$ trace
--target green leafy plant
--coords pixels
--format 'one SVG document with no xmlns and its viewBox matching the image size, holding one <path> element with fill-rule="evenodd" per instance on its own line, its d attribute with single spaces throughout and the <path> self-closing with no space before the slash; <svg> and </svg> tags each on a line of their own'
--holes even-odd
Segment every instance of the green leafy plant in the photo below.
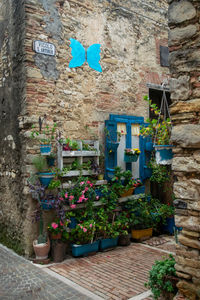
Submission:
<svg viewBox="0 0 200 300">
<path fill-rule="evenodd" d="M 157 164 L 156 162 L 153 158 L 148 165 L 152 170 L 152 174 L 150 178 L 150 181 L 158 183 L 159 185 L 163 185 L 166 182 L 170 180 L 170 172 L 167 167 L 168 166 Z"/>
<path fill-rule="evenodd" d="M 96 219 L 97 237 L 108 238 L 116 238 L 119 234 L 119 229 L 118 224 L 115 220 L 115 214 L 112 214 L 112 218 L 108 213 L 108 211 L 107 211 L 102 207 L 97 211 L 96 218 Z"/>
<path fill-rule="evenodd" d="M 47 162 L 45 157 L 41 155 L 37 155 L 39 156 L 35 156 L 32 161 L 33 165 L 34 165 L 38 172 L 44 172 L 48 170 Z"/>
<path fill-rule="evenodd" d="M 132 187 L 133 187 L 136 182 L 136 181 L 132 176 L 132 174 L 130 170 L 124 171 L 120 168 L 122 167 L 115 167 L 114 171 L 114 175 L 110 183 L 110 189 L 114 192 L 119 196 L 130 189 Z"/>
<path fill-rule="evenodd" d="M 175 267 L 175 260 L 173 256 L 169 254 L 169 258 L 163 260 L 159 260 L 155 261 L 155 263 L 149 273 L 149 279 L 145 286 L 151 289 L 154 299 L 158 300 L 160 296 L 165 294 L 166 292 L 175 294 L 177 290 L 176 287 L 177 279 Z"/>
<path fill-rule="evenodd" d="M 170 144 L 171 128 L 171 122 L 169 118 L 165 119 L 161 119 L 159 123 L 158 124 L 158 119 L 152 118 L 154 119 L 149 119 L 149 118 L 145 121 L 149 124 L 147 126 L 143 126 L 140 131 L 140 134 L 145 137 L 149 137 L 149 136 L 154 140 L 155 138 L 155 144 L 160 145 L 166 145 Z M 154 113 L 157 117 L 159 114 L 159 110 L 156 104 L 152 104 L 152 100 L 149 99 L 147 95 L 146 97 L 145 95 L 144 100 L 148 101 L 150 108 Z"/>
<path fill-rule="evenodd" d="M 66 140 L 60 139 L 60 144 L 62 141 L 63 145 L 63 150 L 68 151 L 72 151 L 79 150 L 80 148 L 80 147 L 77 141 L 72 140 L 69 138 L 64 139 Z"/>
<path fill-rule="evenodd" d="M 36 129 L 35 125 L 32 125 L 32 127 L 31 138 L 33 139 L 37 138 L 40 142 L 42 144 L 50 144 L 54 141 L 55 137 L 55 133 L 57 126 L 56 122 L 55 124 L 54 122 L 52 128 L 49 127 L 49 125 L 46 125 L 44 129 L 40 132 L 37 130 Z"/>
<path fill-rule="evenodd" d="M 58 178 L 57 180 L 55 179 L 53 180 L 52 180 L 48 186 L 48 189 L 53 190 L 59 188 L 61 186 L 61 182 Z"/>
<path fill-rule="evenodd" d="M 129 214 L 126 212 L 122 211 L 116 218 L 116 223 L 118 228 L 119 234 L 128 235 L 128 230 L 130 226 L 131 222 L 131 220 Z"/>
<path fill-rule="evenodd" d="M 48 226 L 48 231 L 55 235 L 59 233 L 63 233 L 62 232 L 64 228 L 63 227 L 64 225 L 62 221 L 58 219 L 54 220 L 56 221 L 51 222 Z"/>
</svg>

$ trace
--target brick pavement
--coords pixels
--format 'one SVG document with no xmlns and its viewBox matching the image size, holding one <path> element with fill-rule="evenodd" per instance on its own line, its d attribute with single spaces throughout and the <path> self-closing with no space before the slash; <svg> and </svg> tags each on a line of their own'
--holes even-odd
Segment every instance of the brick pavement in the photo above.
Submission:
<svg viewBox="0 0 200 300">
<path fill-rule="evenodd" d="M 137 243 L 133 243 L 127 247 L 120 247 L 108 252 L 98 253 L 95 255 L 82 258 L 71 258 L 67 259 L 63 262 L 49 267 L 49 269 L 76 283 L 104 299 L 115 300 L 125 300 L 147 291 L 144 285 L 148 278 L 148 273 L 156 259 L 160 259 L 164 256 L 166 257 L 169 255 L 164 251 L 150 246 Z"/>
<path fill-rule="evenodd" d="M 0 299 L 3 300 L 59 300 L 91 300 L 95 297 L 89 297 L 66 284 L 59 280 L 49 275 L 31 263 L 0 244 Z"/>
</svg>

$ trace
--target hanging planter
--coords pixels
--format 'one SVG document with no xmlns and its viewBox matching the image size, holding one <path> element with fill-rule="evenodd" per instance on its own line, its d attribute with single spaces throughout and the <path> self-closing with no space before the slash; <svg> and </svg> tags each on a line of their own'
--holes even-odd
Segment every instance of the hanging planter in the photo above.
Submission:
<svg viewBox="0 0 200 300">
<path fill-rule="evenodd" d="M 48 187 L 48 186 L 53 179 L 55 175 L 55 173 L 53 172 L 40 172 L 42 173 L 38 173 L 38 177 L 40 181 L 43 186 Z"/>
<path fill-rule="evenodd" d="M 108 141 L 107 143 L 108 151 L 111 151 L 116 152 L 119 145 L 119 142 Z"/>
<path fill-rule="evenodd" d="M 51 144 L 40 144 L 40 151 L 41 155 L 50 155 L 52 146 Z"/>
<path fill-rule="evenodd" d="M 72 255 L 75 257 L 83 256 L 87 256 L 90 253 L 97 252 L 99 249 L 99 240 L 94 242 L 93 243 L 80 245 L 74 244 L 71 245 Z"/>
<path fill-rule="evenodd" d="M 172 148 L 175 146 L 171 145 L 154 145 L 155 150 L 155 154 L 156 162 L 157 164 L 166 165 L 170 165 L 172 163 L 173 155 Z"/>
</svg>

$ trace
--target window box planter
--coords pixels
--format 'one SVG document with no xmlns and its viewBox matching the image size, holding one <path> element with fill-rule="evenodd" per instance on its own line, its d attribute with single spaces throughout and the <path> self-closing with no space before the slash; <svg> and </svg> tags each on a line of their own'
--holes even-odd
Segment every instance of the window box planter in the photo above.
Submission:
<svg viewBox="0 0 200 300">
<path fill-rule="evenodd" d="M 171 145 L 154 145 L 155 150 L 156 162 L 158 164 L 164 165 L 168 165 L 172 163 L 173 154 L 172 149 L 175 146 Z"/>
<path fill-rule="evenodd" d="M 130 155 L 124 154 L 124 160 L 126 163 L 135 162 L 138 160 L 139 155 L 135 154 L 134 155 Z"/>
<path fill-rule="evenodd" d="M 38 172 L 38 177 L 40 181 L 43 186 L 48 187 L 48 186 L 54 177 L 55 173 L 51 172 L 46 172 L 42 173 L 43 172 L 39 173 Z"/>
<path fill-rule="evenodd" d="M 149 228 L 145 229 L 132 229 L 131 232 L 132 238 L 138 240 L 142 239 L 146 239 L 152 236 L 153 230 L 152 228 Z"/>
<path fill-rule="evenodd" d="M 51 144 L 41 144 L 40 147 L 40 151 L 41 155 L 50 155 L 52 146 Z"/>
<path fill-rule="evenodd" d="M 104 250 L 110 248 L 116 247 L 118 243 L 118 236 L 117 238 L 113 238 L 101 239 L 100 242 L 100 250 Z"/>
<path fill-rule="evenodd" d="M 89 253 L 96 252 L 99 250 L 99 241 L 96 241 L 90 244 L 86 244 L 82 245 L 73 244 L 71 245 L 72 255 L 75 257 L 83 256 L 87 256 Z"/>
</svg>

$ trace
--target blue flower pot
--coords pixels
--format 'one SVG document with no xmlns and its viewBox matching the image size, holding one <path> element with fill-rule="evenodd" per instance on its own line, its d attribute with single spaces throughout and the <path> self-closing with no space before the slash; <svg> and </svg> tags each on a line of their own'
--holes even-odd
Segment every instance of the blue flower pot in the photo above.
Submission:
<svg viewBox="0 0 200 300">
<path fill-rule="evenodd" d="M 55 158 L 53 157 L 48 157 L 46 158 L 48 166 L 50 167 L 54 166 L 55 162 Z"/>
<path fill-rule="evenodd" d="M 127 163 L 132 162 L 136 162 L 138 159 L 139 155 L 133 154 L 135 155 L 130 155 L 124 154 L 124 161 Z"/>
<path fill-rule="evenodd" d="M 49 145 L 45 144 L 41 144 L 40 147 L 40 151 L 42 155 L 49 155 L 51 152 L 52 145 L 50 143 Z"/>
<path fill-rule="evenodd" d="M 100 250 L 104 250 L 110 248 L 116 247 L 118 243 L 118 237 L 116 238 L 112 238 L 104 239 L 100 240 Z"/>
<path fill-rule="evenodd" d="M 52 201 L 46 200 L 44 200 L 40 202 L 41 206 L 42 209 L 47 211 L 52 209 Z"/>
<path fill-rule="evenodd" d="M 146 142 L 145 146 L 145 150 L 149 152 L 151 152 L 153 149 L 153 143 L 151 142 Z"/>
<path fill-rule="evenodd" d="M 83 256 L 87 256 L 89 253 L 93 252 L 97 252 L 99 249 L 99 241 L 96 241 L 90 244 L 81 245 L 73 244 L 71 246 L 72 251 L 72 255 L 75 257 Z"/>
<path fill-rule="evenodd" d="M 156 154 L 156 163 L 159 164 L 164 165 L 168 165 L 172 163 L 173 154 L 172 149 L 175 146 L 171 145 L 154 145 Z"/>
<path fill-rule="evenodd" d="M 145 193 L 145 186 L 138 186 L 140 187 L 136 187 L 134 191 L 134 194 L 141 194 Z"/>
<path fill-rule="evenodd" d="M 70 217 L 71 222 L 70 223 L 68 227 L 71 229 L 75 228 L 77 224 L 77 221 L 75 217 Z"/>
<path fill-rule="evenodd" d="M 150 178 L 152 175 L 152 168 L 150 168 L 146 166 L 144 166 L 144 177 L 146 178 Z"/>
<path fill-rule="evenodd" d="M 174 229 L 180 231 L 182 230 L 182 227 L 177 227 L 175 224 L 175 220 L 174 216 L 172 217 L 167 217 L 166 220 L 166 224 L 163 224 L 163 228 L 162 226 L 163 231 L 172 235 L 174 234 Z"/>
<path fill-rule="evenodd" d="M 109 152 L 111 149 L 114 153 L 116 151 L 119 145 L 119 142 L 113 142 L 109 141 L 108 140 L 107 145 Z"/>
<path fill-rule="evenodd" d="M 48 186 L 54 177 L 55 173 L 49 172 L 45 173 L 38 173 L 38 177 L 40 181 L 43 186 L 48 187 Z"/>
</svg>

